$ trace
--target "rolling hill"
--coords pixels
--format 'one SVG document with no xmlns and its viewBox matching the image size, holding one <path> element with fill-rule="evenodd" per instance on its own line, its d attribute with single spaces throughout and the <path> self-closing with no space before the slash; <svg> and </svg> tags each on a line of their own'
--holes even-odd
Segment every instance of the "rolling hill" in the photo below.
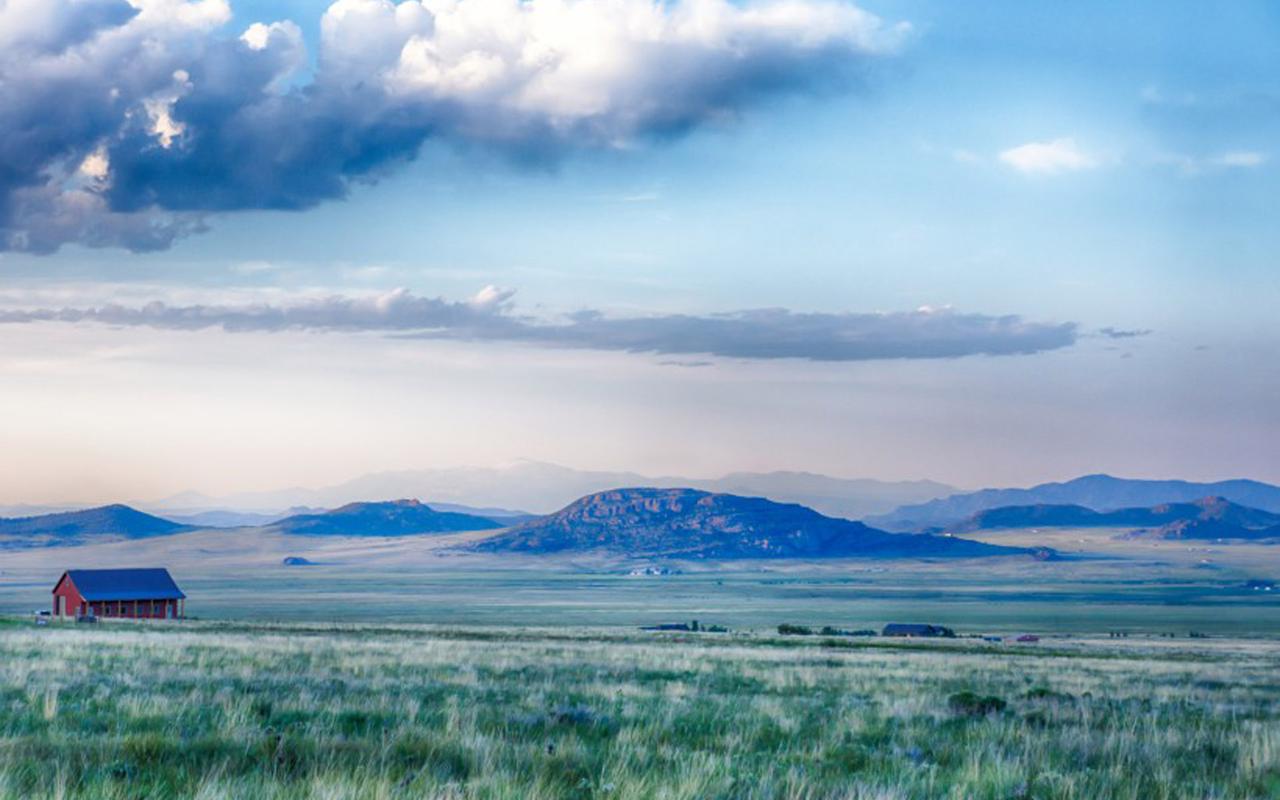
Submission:
<svg viewBox="0 0 1280 800">
<path fill-rule="evenodd" d="M 128 506 L 117 504 L 87 509 L 26 517 L 0 519 L 0 547 L 20 547 L 66 545 L 101 539 L 138 539 L 172 534 L 188 529 L 184 525 L 139 511 Z"/>
<path fill-rule="evenodd" d="M 681 488 L 625 488 L 588 495 L 551 515 L 515 526 L 465 548 L 472 551 L 494 553 L 554 554 L 599 552 L 628 557 L 690 559 L 957 557 L 1027 554 L 1027 549 L 1001 547 L 947 536 L 892 534 L 856 522 L 825 516 L 809 508 L 762 499 Z"/>
<path fill-rule="evenodd" d="M 1053 505 L 1007 506 L 980 511 L 961 523 L 949 527 L 948 532 L 961 533 L 985 530 L 1037 527 L 1145 527 L 1195 523 L 1210 523 L 1242 529 L 1261 529 L 1280 524 L 1280 514 L 1239 505 L 1221 497 L 1206 497 L 1190 503 L 1165 503 L 1146 508 L 1128 508 L 1100 512 L 1078 505 Z"/>
<path fill-rule="evenodd" d="M 500 529 L 504 527 L 506 523 L 483 517 L 447 511 L 438 511 L 416 500 L 403 499 L 385 502 L 352 503 L 329 511 L 291 516 L 266 526 L 266 530 L 294 535 L 315 536 L 336 536 L 378 537 Z"/>
<path fill-rule="evenodd" d="M 1151 529 L 1139 529 L 1124 535 L 1120 538 L 1139 539 L 1190 540 L 1209 540 L 1280 541 L 1280 524 L 1264 528 L 1248 527 L 1232 521 L 1212 518 L 1180 520 Z"/>
<path fill-rule="evenodd" d="M 1249 480 L 1232 480 L 1213 483 L 1198 483 L 1176 480 L 1142 480 L 1117 478 L 1106 475 L 1090 475 L 1062 483 L 1047 483 L 1025 489 L 986 489 L 970 493 L 957 494 L 920 504 L 903 506 L 890 513 L 866 518 L 866 522 L 896 531 L 909 531 L 944 528 L 961 522 L 982 511 L 1009 506 L 1074 505 L 1095 511 L 1154 506 L 1169 503 L 1185 503 L 1209 496 L 1221 497 L 1240 505 L 1280 514 L 1280 487 Z"/>
</svg>

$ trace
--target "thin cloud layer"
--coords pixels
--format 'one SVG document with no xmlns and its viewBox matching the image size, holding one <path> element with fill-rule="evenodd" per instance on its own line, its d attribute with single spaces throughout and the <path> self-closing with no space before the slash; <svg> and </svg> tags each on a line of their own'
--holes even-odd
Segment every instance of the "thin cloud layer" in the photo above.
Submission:
<svg viewBox="0 0 1280 800">
<path fill-rule="evenodd" d="M 209 213 L 242 209 L 299 209 L 344 196 L 353 181 L 374 179 L 414 156 L 428 137 L 488 147 L 524 158 L 552 158 L 574 149 L 624 147 L 638 139 L 675 135 L 708 122 L 732 118 L 764 96 L 816 87 L 898 47 L 907 30 L 839 0 L 675 0 L 403 0 L 337 0 L 325 12 L 313 71 L 299 28 L 292 22 L 255 23 L 237 35 L 225 30 L 232 12 L 225 0 L 10 0 L 0 6 L 0 249 L 51 252 L 66 242 L 156 250 L 200 228 Z"/>
<path fill-rule="evenodd" d="M 580 311 L 557 320 L 541 320 L 515 313 L 511 293 L 489 287 L 467 302 L 418 297 L 402 289 L 372 297 L 335 296 L 287 305 L 173 305 L 158 301 L 141 306 L 110 305 L 99 307 L 0 311 L 0 323 L 83 322 L 177 330 L 218 328 L 233 332 L 320 331 L 374 332 L 412 338 L 523 343 L 539 346 L 672 355 L 708 355 L 747 359 L 803 359 L 828 362 L 950 358 L 974 355 L 1029 354 L 1071 346 L 1078 338 L 1076 324 L 1031 322 L 1016 316 L 993 316 L 927 308 L 906 312 L 878 313 L 804 313 L 781 309 L 760 309 L 719 314 L 612 317 L 595 310 Z"/>
<path fill-rule="evenodd" d="M 1110 327 L 1105 327 L 1098 330 L 1098 334 L 1109 339 L 1126 339 L 1139 338 L 1151 335 L 1154 331 L 1150 329 L 1133 329 L 1129 330 Z"/>
</svg>

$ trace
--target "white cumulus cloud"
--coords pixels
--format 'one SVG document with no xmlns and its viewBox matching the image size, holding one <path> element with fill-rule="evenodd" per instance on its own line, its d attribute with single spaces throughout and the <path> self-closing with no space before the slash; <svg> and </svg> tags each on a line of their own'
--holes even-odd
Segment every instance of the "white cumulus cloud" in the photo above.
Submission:
<svg viewBox="0 0 1280 800">
<path fill-rule="evenodd" d="M 1025 174 L 1051 175 L 1067 172 L 1091 169 L 1100 165 L 1100 159 L 1081 148 L 1072 137 L 1064 137 L 1047 141 L 1027 143 L 999 152 L 999 159 L 1007 165 Z"/>
<path fill-rule="evenodd" d="M 554 158 L 579 149 L 623 147 L 638 139 L 667 137 L 712 121 L 731 120 L 766 95 L 809 89 L 855 75 L 860 64 L 895 52 L 910 31 L 841 0 L 386 0 L 337 0 L 324 12 L 314 74 L 299 78 L 308 60 L 302 31 L 291 21 L 255 22 L 237 32 L 226 30 L 233 14 L 227 0 L 9 0 L 0 3 L 0 249 L 53 250 L 68 241 L 152 250 L 201 227 L 209 213 L 252 208 L 299 209 L 344 196 L 353 181 L 368 180 L 413 157 L 427 138 L 484 146 L 528 158 Z"/>
</svg>

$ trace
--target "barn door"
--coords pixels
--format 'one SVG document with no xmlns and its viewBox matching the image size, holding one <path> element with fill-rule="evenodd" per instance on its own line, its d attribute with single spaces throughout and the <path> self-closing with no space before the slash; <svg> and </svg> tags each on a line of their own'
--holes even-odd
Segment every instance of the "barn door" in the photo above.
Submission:
<svg viewBox="0 0 1280 800">
<path fill-rule="evenodd" d="M 60 594 L 57 599 L 57 616 L 66 616 L 66 597 Z"/>
</svg>

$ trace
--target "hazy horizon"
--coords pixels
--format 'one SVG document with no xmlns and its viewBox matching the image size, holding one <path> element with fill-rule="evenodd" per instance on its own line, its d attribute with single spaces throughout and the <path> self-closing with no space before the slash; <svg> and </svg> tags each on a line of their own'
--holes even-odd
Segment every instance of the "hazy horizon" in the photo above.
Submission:
<svg viewBox="0 0 1280 800">
<path fill-rule="evenodd" d="M 721 473 L 696 474 L 672 472 L 650 473 L 624 468 L 583 468 L 529 459 L 516 459 L 489 465 L 460 465 L 382 470 L 349 475 L 333 481 L 311 484 L 292 484 L 250 485 L 219 491 L 209 491 L 194 486 L 163 494 L 143 495 L 95 495 L 37 498 L 0 496 L 0 505 L 11 507 L 85 508 L 113 504 L 159 507 L 168 504 L 175 510 L 188 510 L 186 506 L 170 502 L 189 495 L 216 503 L 224 502 L 227 509 L 270 511 L 284 510 L 288 504 L 245 505 L 246 498 L 286 495 L 291 492 L 320 492 L 369 479 L 406 473 L 434 473 L 502 471 L 526 465 L 570 470 L 579 473 L 626 473 L 662 482 L 687 478 L 692 483 L 717 480 L 736 474 L 764 475 L 779 474 L 803 474 L 846 481 L 868 480 L 888 484 L 926 483 L 948 487 L 960 494 L 986 489 L 1027 488 L 1043 484 L 1062 483 L 1092 475 L 1106 475 L 1117 479 L 1162 481 L 1181 480 L 1197 483 L 1213 483 L 1235 480 L 1252 480 L 1264 483 L 1276 483 L 1248 475 L 1211 476 L 1198 478 L 1181 475 L 1143 475 L 1119 474 L 1103 470 L 1007 484 L 960 484 L 928 478 L 884 478 L 868 475 L 841 475 L 801 469 L 757 470 L 732 470 Z M 347 502 L 366 501 L 376 502 L 404 499 L 445 503 L 455 502 L 447 497 L 433 497 L 418 493 L 376 492 L 351 495 Z M 482 501 L 475 499 L 461 505 L 480 505 Z M 505 507 L 502 502 L 496 500 L 486 505 Z M 624 488 L 620 485 L 599 488 Z M 190 509 L 203 507 L 196 503 Z"/>
</svg>

